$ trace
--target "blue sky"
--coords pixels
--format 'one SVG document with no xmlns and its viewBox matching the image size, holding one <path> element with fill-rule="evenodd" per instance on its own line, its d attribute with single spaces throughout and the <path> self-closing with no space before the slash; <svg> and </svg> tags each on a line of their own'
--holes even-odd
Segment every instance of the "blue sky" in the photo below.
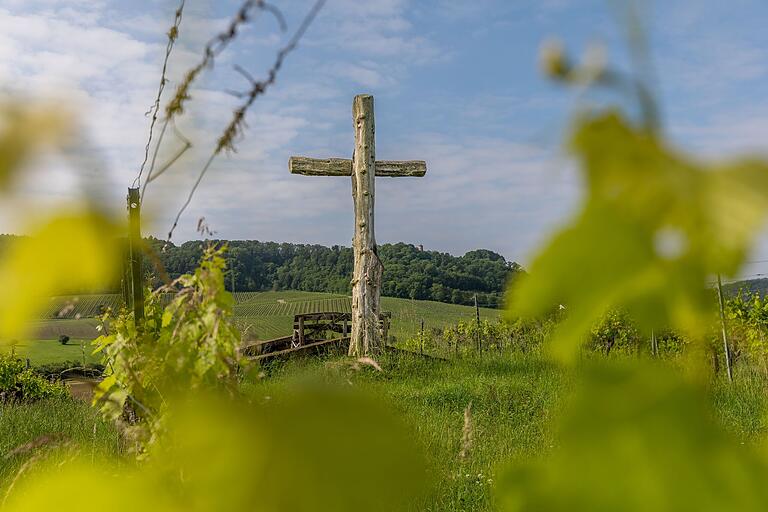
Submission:
<svg viewBox="0 0 768 512">
<path fill-rule="evenodd" d="M 247 118 L 249 127 L 235 154 L 216 161 L 174 236 L 176 242 L 196 237 L 195 226 L 202 215 L 219 237 L 348 245 L 353 231 L 349 179 L 291 176 L 286 168 L 289 155 L 349 157 L 352 149 L 351 104 L 354 94 L 372 93 L 376 100 L 377 156 L 381 159 L 425 159 L 428 175 L 421 179 L 381 179 L 377 181 L 377 240 L 381 243 L 403 241 L 457 254 L 476 248 L 489 248 L 523 263 L 579 203 L 581 194 L 578 176 L 561 147 L 571 114 L 588 103 L 611 101 L 625 102 L 625 98 L 579 94 L 551 84 L 538 73 L 537 58 L 541 41 L 559 37 L 575 59 L 591 44 L 605 45 L 610 65 L 628 70 L 626 3 L 616 0 L 465 1 L 453 0 L 330 0 L 295 53 L 289 56 L 275 86 L 255 103 Z M 141 161 L 149 119 L 143 116 L 155 93 L 168 28 L 177 4 L 171 1 L 43 0 L 3 0 L 0 4 L 0 88 L 10 93 L 57 100 L 78 117 L 93 164 L 75 169 L 70 160 L 49 156 L 34 163 L 19 187 L 26 204 L 45 205 L 63 201 L 79 191 L 83 178 L 98 182 L 103 194 L 119 207 Z M 768 3 L 763 0 L 636 2 L 649 40 L 654 81 L 664 116 L 664 127 L 678 145 L 716 159 L 743 152 L 765 152 L 768 138 Z M 195 144 L 172 171 L 150 186 L 145 202 L 148 232 L 163 237 L 209 151 L 238 101 L 225 91 L 245 89 L 247 84 L 232 69 L 237 63 L 262 78 L 285 38 L 271 17 L 265 15 L 252 22 L 193 92 L 193 103 L 179 126 Z M 240 2 L 188 0 L 178 45 L 171 61 L 169 93 L 187 68 L 196 62 L 206 41 L 225 25 Z M 285 13 L 291 33 L 311 4 L 308 0 L 274 1 Z M 0 205 L 0 231 L 23 231 L 17 203 Z M 754 258 L 768 257 L 768 243 L 763 243 Z M 176 150 L 172 140 L 164 153 Z"/>
</svg>

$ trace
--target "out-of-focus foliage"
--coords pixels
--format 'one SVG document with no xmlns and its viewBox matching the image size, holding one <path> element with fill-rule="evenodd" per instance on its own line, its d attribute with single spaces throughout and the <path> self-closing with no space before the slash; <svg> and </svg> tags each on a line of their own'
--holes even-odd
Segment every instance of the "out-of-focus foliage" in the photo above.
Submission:
<svg viewBox="0 0 768 512">
<path fill-rule="evenodd" d="M 34 372 L 31 368 L 27 368 L 24 362 L 12 354 L 0 354 L 0 401 L 28 401 L 54 397 L 61 397 L 67 394 L 66 389 L 62 384 L 50 382 L 40 375 Z"/>
<path fill-rule="evenodd" d="M 29 237 L 17 238 L 6 247 L 0 265 L 0 280 L 3 284 L 0 294 L 0 339 L 23 338 L 29 331 L 30 323 L 38 317 L 52 296 L 73 290 L 98 289 L 113 280 L 120 256 L 115 237 L 116 227 L 97 212 L 81 211 L 55 212 L 32 231 Z"/>
<path fill-rule="evenodd" d="M 102 328 L 109 332 L 94 340 L 95 352 L 104 352 L 105 377 L 95 390 L 94 401 L 108 418 L 122 421 L 127 405 L 131 412 L 129 421 L 121 423 L 140 455 L 161 434 L 169 397 L 209 390 L 224 389 L 234 394 L 241 362 L 239 357 L 240 334 L 233 322 L 233 297 L 224 288 L 225 248 L 208 247 L 205 252 L 201 264 L 193 274 L 184 275 L 149 295 L 145 308 L 145 319 L 136 326 L 132 313 L 123 309 L 114 319 L 109 311 L 104 317 Z M 165 308 L 161 304 L 161 293 L 175 292 L 175 297 Z"/>
<path fill-rule="evenodd" d="M 27 102 L 8 101 L 0 103 L 0 192 L 6 191 L 13 181 L 21 167 L 47 146 L 64 142 L 69 133 L 67 126 L 66 117 L 57 106 Z"/>
<path fill-rule="evenodd" d="M 512 314 L 526 316 L 539 315 L 558 303 L 567 305 L 568 313 L 556 333 L 553 349 L 562 359 L 570 359 L 595 323 L 610 309 L 623 309 L 648 333 L 653 327 L 668 326 L 697 338 L 702 336 L 714 303 L 705 283 L 715 274 L 734 275 L 743 262 L 768 209 L 768 163 L 746 159 L 718 166 L 707 166 L 673 152 L 656 132 L 629 124 L 617 111 L 583 116 L 576 125 L 570 144 L 586 179 L 587 195 L 584 205 L 568 226 L 558 233 L 534 260 L 527 276 L 510 289 L 509 302 Z"/>
<path fill-rule="evenodd" d="M 714 424 L 702 390 L 682 382 L 671 370 L 653 366 L 621 365 L 615 362 L 611 365 L 595 366 L 585 370 L 579 389 L 562 422 L 558 448 L 542 460 L 519 465 L 509 470 L 498 485 L 498 499 L 502 510 L 547 512 L 580 510 L 601 511 L 677 511 L 681 510 L 720 511 L 724 510 L 759 511 L 768 509 L 768 463 L 763 453 L 737 443 Z"/>
<path fill-rule="evenodd" d="M 524 317 L 542 315 L 561 303 L 566 311 L 552 341 L 553 353 L 562 360 L 572 361 L 581 343 L 589 339 L 605 348 L 646 344 L 652 332 L 659 333 L 659 352 L 677 352 L 687 341 L 709 341 L 709 355 L 716 355 L 717 344 L 712 344 L 715 297 L 707 284 L 715 274 L 736 275 L 768 211 L 768 163 L 747 158 L 720 165 L 708 165 L 672 150 L 659 131 L 655 106 L 644 85 L 597 64 L 586 70 L 570 61 L 559 46 L 549 46 L 543 53 L 543 68 L 552 78 L 562 82 L 630 89 L 636 95 L 644 119 L 634 124 L 615 110 L 588 113 L 577 119 L 569 145 L 585 177 L 587 196 L 581 209 L 535 258 L 528 275 L 509 291 L 510 314 Z M 703 391 L 666 366 L 612 362 L 611 366 L 586 363 L 579 368 L 579 389 L 563 415 L 557 447 L 541 460 L 518 464 L 501 479 L 496 492 L 502 510 L 543 512 L 565 510 L 617 511 L 730 510 L 758 511 L 768 509 L 768 458 L 761 450 L 749 450 L 728 437 L 713 421 Z M 707 345 L 698 342 L 690 359 L 704 361 Z M 742 315 L 759 315 L 755 304 L 739 309 Z"/>
<path fill-rule="evenodd" d="M 406 436 L 401 423 L 373 399 L 319 386 L 315 389 L 298 388 L 278 403 L 263 397 L 256 403 L 199 397 L 183 405 L 177 404 L 168 422 L 168 441 L 159 446 L 155 456 L 137 467 L 124 463 L 77 460 L 52 468 L 41 467 L 32 478 L 19 484 L 7 501 L 6 510 L 81 510 L 84 502 L 108 503 L 111 511 L 151 510 L 156 511 L 324 511 L 343 512 L 404 510 L 407 503 L 424 490 L 427 471 L 418 450 Z"/>
<path fill-rule="evenodd" d="M 36 220 L 26 227 L 29 237 L 11 240 L 4 248 L 3 257 L 0 261 L 0 281 L 2 285 L 0 296 L 0 340 L 24 338 L 28 333 L 30 323 L 35 319 L 51 296 L 77 290 L 101 288 L 112 280 L 119 254 L 114 243 L 116 233 L 115 226 L 100 213 L 85 205 L 79 205 L 65 210 L 48 212 L 47 216 L 35 215 Z M 20 101 L 0 102 L 0 192 L 9 194 L 13 182 L 25 165 L 41 152 L 66 143 L 73 131 L 68 125 L 67 118 L 56 106 Z"/>
</svg>

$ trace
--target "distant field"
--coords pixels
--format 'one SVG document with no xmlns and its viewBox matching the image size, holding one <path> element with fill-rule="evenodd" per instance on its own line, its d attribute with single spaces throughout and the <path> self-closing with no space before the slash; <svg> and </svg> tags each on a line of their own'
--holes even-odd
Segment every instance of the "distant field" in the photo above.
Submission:
<svg viewBox="0 0 768 512">
<path fill-rule="evenodd" d="M 119 308 L 121 297 L 117 294 L 90 295 L 53 297 L 36 326 L 34 340 L 21 343 L 17 350 L 37 364 L 67 360 L 81 360 L 80 347 L 61 346 L 55 340 L 62 334 L 68 335 L 74 340 L 89 340 L 97 337 L 98 316 L 106 308 Z M 234 294 L 236 319 L 243 330 L 245 340 L 262 340 L 291 335 L 294 314 L 300 314 L 325 311 L 351 312 L 350 296 L 315 292 L 285 291 L 271 292 L 238 292 Z M 423 319 L 425 329 L 438 328 L 464 320 L 474 320 L 475 312 L 473 307 L 435 302 L 382 297 L 382 310 L 392 312 L 392 323 L 390 334 L 400 341 L 417 334 Z M 485 318 L 498 318 L 500 310 L 481 308 L 481 316 Z"/>
<path fill-rule="evenodd" d="M 32 365 L 37 366 L 68 361 L 79 364 L 98 363 L 100 358 L 92 354 L 91 339 L 79 340 L 70 340 L 67 345 L 60 344 L 57 339 L 42 339 L 40 340 L 31 340 L 10 344 L 0 344 L 0 353 L 7 353 L 14 351 L 17 356 L 29 360 Z"/>
<path fill-rule="evenodd" d="M 311 292 L 263 292 L 254 295 L 251 299 L 241 301 L 235 308 L 237 318 L 245 330 L 245 336 L 249 339 L 269 339 L 290 334 L 294 315 L 324 311 L 351 312 L 351 300 L 348 296 Z M 414 335 L 419 331 L 422 319 L 426 330 L 433 328 L 441 328 L 447 325 L 456 323 L 461 320 L 471 320 L 475 318 L 475 311 L 473 307 L 429 301 L 423 301 L 386 297 L 382 297 L 382 310 L 392 312 L 392 324 L 390 332 L 398 341 Z M 499 310 L 481 308 L 481 318 L 498 318 L 500 314 Z"/>
</svg>

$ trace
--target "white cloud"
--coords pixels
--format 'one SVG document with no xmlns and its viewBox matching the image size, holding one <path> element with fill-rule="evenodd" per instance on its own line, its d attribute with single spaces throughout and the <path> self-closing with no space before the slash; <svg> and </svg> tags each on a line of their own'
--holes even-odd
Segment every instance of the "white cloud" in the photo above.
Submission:
<svg viewBox="0 0 768 512">
<path fill-rule="evenodd" d="M 704 121 L 694 123 L 682 121 L 672 126 L 672 133 L 681 144 L 694 150 L 701 156 L 717 159 L 747 154 L 757 154 L 768 158 L 768 102 L 761 102 L 757 101 L 746 107 L 737 107 L 716 111 L 707 116 Z"/>
<path fill-rule="evenodd" d="M 393 88 L 407 75 L 409 66 L 422 65 L 447 59 L 451 56 L 429 38 L 418 31 L 408 18 L 408 14 L 419 9 L 417 2 L 402 0 L 378 0 L 374 2 L 362 2 L 355 0 L 339 0 L 328 3 L 318 22 L 333 29 L 310 33 L 307 44 L 329 51 L 330 62 L 325 73 L 336 74 L 367 87 Z M 337 54 L 344 54 L 344 61 L 338 60 Z"/>
<path fill-rule="evenodd" d="M 338 62 L 329 66 L 329 71 L 339 78 L 345 79 L 369 89 L 372 88 L 380 88 L 395 85 L 396 81 L 394 77 L 385 75 L 376 69 L 376 65 L 370 62 L 355 64 L 347 62 Z"/>
<path fill-rule="evenodd" d="M 348 244 L 353 229 L 349 179 L 311 178 L 288 174 L 287 156 L 307 149 L 312 156 L 344 156 L 351 148 L 350 98 L 342 95 L 339 77 L 368 88 L 392 90 L 413 67 L 445 57 L 440 48 L 413 27 L 408 15 L 418 4 L 401 0 L 356 1 L 339 0 L 328 3 L 328 10 L 308 34 L 305 48 L 331 55 L 323 65 L 280 82 L 255 104 L 247 119 L 249 128 L 237 154 L 216 160 L 181 224 L 175 240 L 193 237 L 196 218 L 204 215 L 221 236 Z M 459 251 L 488 246 L 518 259 L 573 206 L 578 191 L 572 175 L 552 173 L 552 157 L 536 146 L 476 135 L 436 133 L 419 135 L 413 128 L 380 124 L 379 158 L 428 160 L 429 170 L 426 178 L 377 180 L 378 237 L 381 242 L 407 240 L 437 249 Z M 125 17 L 122 23 L 100 11 L 79 20 L 74 16 L 59 17 L 21 7 L 13 13 L 0 11 L 0 37 L 13 51 L 6 51 L 16 84 L 38 92 L 66 89 L 74 109 L 83 113 L 86 130 L 113 170 L 108 190 L 118 205 L 142 158 L 148 121 L 143 114 L 155 94 L 164 45 L 163 37 L 151 37 L 169 24 L 144 17 Z M 243 54 L 235 50 L 225 53 L 196 91 L 180 127 L 195 145 L 173 170 L 152 185 L 146 202 L 147 230 L 163 236 L 238 100 L 221 92 L 228 69 L 226 58 L 238 61 Z M 446 122 L 488 124 L 499 117 L 494 110 L 516 110 L 524 105 L 511 96 L 441 101 L 440 109 L 451 108 Z M 172 62 L 171 80 L 176 81 L 188 63 L 195 62 L 201 45 L 216 28 L 187 15 L 181 32 L 197 38 L 179 46 Z M 46 191 L 50 199 L 76 187 L 71 169 L 58 163 L 30 176 L 30 185 L 39 194 Z M 178 147 L 170 137 L 164 158 Z M 93 21 L 107 18 L 106 27 Z"/>
<path fill-rule="evenodd" d="M 235 154 L 216 160 L 177 230 L 175 241 L 195 237 L 196 219 L 202 215 L 221 236 L 326 243 L 349 244 L 352 231 L 351 193 L 349 179 L 315 178 L 289 175 L 286 157 L 301 151 L 313 156 L 345 156 L 352 146 L 350 99 L 340 81 L 380 91 L 395 89 L 414 66 L 446 58 L 441 49 L 413 27 L 408 15 L 418 5 L 404 0 L 366 2 L 339 0 L 331 2 L 301 47 L 322 56 L 323 66 L 289 75 L 255 103 L 247 117 L 248 129 Z M 380 125 L 379 158 L 428 160 L 429 170 L 425 179 L 382 179 L 377 182 L 377 229 L 380 242 L 406 240 L 433 248 L 460 252 L 478 247 L 488 247 L 520 259 L 575 203 L 578 188 L 570 171 L 555 174 L 551 167 L 562 165 L 539 147 L 479 135 L 435 133 L 419 134 L 414 128 Z M 107 194 L 119 206 L 142 157 L 149 120 L 142 115 L 154 97 L 165 44 L 157 30 L 165 31 L 169 21 L 158 15 L 117 17 L 109 11 L 88 10 L 93 16 L 52 16 L 44 11 L 20 7 L 12 12 L 0 9 L 0 62 L 12 71 L 13 83 L 34 93 L 65 93 L 73 109 L 84 114 L 82 121 L 95 149 L 106 159 Z M 270 60 L 278 40 L 244 31 L 245 39 L 218 59 L 216 68 L 206 73 L 178 126 L 195 144 L 166 175 L 151 185 L 145 206 L 147 232 L 163 236 L 239 100 L 222 92 L 230 86 L 231 62 L 246 62 L 251 70 Z M 505 123 L 498 110 L 528 108 L 529 102 L 513 96 L 467 97 L 457 105 L 454 98 L 444 98 L 439 109 L 449 107 L 467 124 Z M 189 13 L 182 24 L 182 39 L 171 64 L 169 92 L 189 64 L 196 62 L 202 45 L 225 19 L 209 23 Z M 25 186 L 51 201 L 78 187 L 70 165 L 42 163 Z M 258 53 L 256 62 L 242 58 L 252 43 L 271 50 Z M 164 160 L 179 147 L 171 135 L 160 160 Z M 0 229 L 6 229 L 10 218 L 2 211 Z M 312 60 L 298 57 L 305 65 Z"/>
</svg>

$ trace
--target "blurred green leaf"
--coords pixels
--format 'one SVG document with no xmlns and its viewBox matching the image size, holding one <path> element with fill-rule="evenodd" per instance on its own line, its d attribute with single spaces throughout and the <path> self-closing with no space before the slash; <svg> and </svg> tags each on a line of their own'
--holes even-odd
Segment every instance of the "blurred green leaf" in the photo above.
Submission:
<svg viewBox="0 0 768 512">
<path fill-rule="evenodd" d="M 619 114 L 612 112 L 582 119 L 577 125 L 571 145 L 586 178 L 587 196 L 584 206 L 571 223 L 558 233 L 533 261 L 529 274 L 510 289 L 508 300 L 511 315 L 532 316 L 542 314 L 558 304 L 566 305 L 567 317 L 556 332 L 553 349 L 556 355 L 565 360 L 571 359 L 593 325 L 610 309 L 622 308 L 645 329 L 667 325 L 698 337 L 706 325 L 714 302 L 705 285 L 714 274 L 734 275 L 742 264 L 768 209 L 768 163 L 745 160 L 722 166 L 706 166 L 671 151 L 655 134 L 629 125 Z"/>
<path fill-rule="evenodd" d="M 202 396 L 175 403 L 159 450 L 139 467 L 102 463 L 86 465 L 74 462 L 55 468 L 41 467 L 10 495 L 7 510 L 79 510 L 93 499 L 110 504 L 110 510 L 192 511 L 316 511 L 343 512 L 404 510 L 425 485 L 425 465 L 413 443 L 406 437 L 403 425 L 371 397 L 354 395 L 337 389 L 297 389 L 286 398 L 274 401 L 265 399 L 261 405 Z"/>
<path fill-rule="evenodd" d="M 111 283 L 118 267 L 120 254 L 117 246 L 116 227 L 100 214 L 88 211 L 64 211 L 55 213 L 39 226 L 31 229 L 28 237 L 22 237 L 11 242 L 0 260 L 0 280 L 3 284 L 0 294 L 0 339 L 23 338 L 30 332 L 31 322 L 37 318 L 52 296 L 69 292 L 80 292 L 101 289 Z"/>
<path fill-rule="evenodd" d="M 668 369 L 646 366 L 614 365 L 592 367 L 586 370 L 579 389 L 562 423 L 558 446 L 548 457 L 512 468 L 500 480 L 497 490 L 498 501 L 502 510 L 547 512 L 580 510 L 599 511 L 720 511 L 724 510 L 763 511 L 768 509 L 768 462 L 762 452 L 747 449 L 727 436 L 712 420 L 703 391 L 683 382 Z"/>
</svg>

